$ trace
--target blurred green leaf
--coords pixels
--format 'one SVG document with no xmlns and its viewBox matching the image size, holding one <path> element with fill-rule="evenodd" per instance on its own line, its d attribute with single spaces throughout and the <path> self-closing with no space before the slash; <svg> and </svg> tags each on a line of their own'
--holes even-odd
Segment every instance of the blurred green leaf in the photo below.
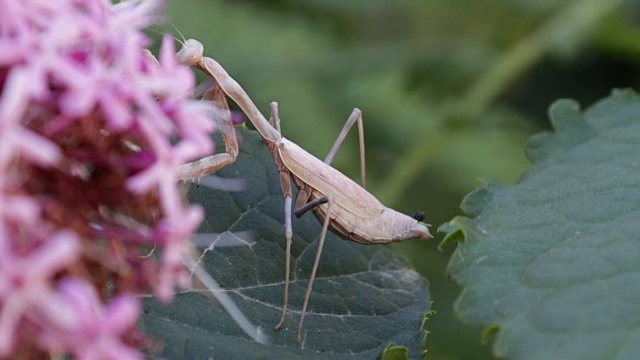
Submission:
<svg viewBox="0 0 640 360">
<path fill-rule="evenodd" d="M 289 313 L 283 330 L 275 333 L 272 329 L 279 319 L 283 302 L 285 245 L 283 227 L 283 199 L 278 175 L 272 158 L 259 137 L 253 131 L 241 131 L 242 147 L 237 162 L 219 171 L 218 175 L 225 178 L 244 179 L 247 190 L 233 193 L 214 189 L 204 185 L 191 185 L 189 198 L 204 207 L 207 215 L 196 238 L 213 243 L 202 255 L 202 264 L 220 285 L 227 290 L 242 311 L 271 338 L 273 346 L 265 346 L 251 341 L 219 306 L 195 291 L 184 291 L 177 294 L 174 303 L 164 306 L 150 300 L 146 301 L 143 328 L 146 333 L 161 339 L 167 344 L 161 356 L 172 359 L 205 359 L 212 358 L 235 359 L 371 359 L 380 356 L 389 343 L 397 344 L 393 353 L 405 351 L 414 359 L 422 358 L 426 330 L 422 330 L 424 314 L 429 311 L 429 295 L 425 282 L 406 261 L 388 246 L 366 246 L 343 240 L 332 234 L 328 234 L 306 317 L 302 344 L 296 341 L 297 327 L 304 295 L 317 247 L 321 226 L 311 213 L 293 221 L 292 272 Z M 230 239 L 251 232 L 253 240 L 238 237 L 239 246 L 222 246 L 223 238 Z"/>
<path fill-rule="evenodd" d="M 390 344 L 385 348 L 380 360 L 404 360 L 408 359 L 408 349 L 404 347 L 400 346 L 396 346 L 395 344 Z"/>
<path fill-rule="evenodd" d="M 468 195 L 461 206 L 472 218 L 458 217 L 442 228 L 450 236 L 464 236 L 453 256 L 449 267 L 450 275 L 465 287 L 454 308 L 461 320 L 471 324 L 483 325 L 496 332 L 493 349 L 496 356 L 514 359 L 632 359 L 640 355 L 640 332 L 637 325 L 640 321 L 640 279 L 638 272 L 640 261 L 640 170 L 640 97 L 630 92 L 617 91 L 582 114 L 574 101 L 560 100 L 551 107 L 550 115 L 555 131 L 535 136 L 528 145 L 528 154 L 534 164 L 519 183 L 512 187 L 488 186 Z"/>
</svg>

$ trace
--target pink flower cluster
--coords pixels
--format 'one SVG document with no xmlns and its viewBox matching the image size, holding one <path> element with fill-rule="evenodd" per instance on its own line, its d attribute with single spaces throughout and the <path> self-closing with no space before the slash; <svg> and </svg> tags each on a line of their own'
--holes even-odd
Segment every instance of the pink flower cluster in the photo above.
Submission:
<svg viewBox="0 0 640 360">
<path fill-rule="evenodd" d="M 185 205 L 176 184 L 176 166 L 189 160 L 209 154 L 213 148 L 208 134 L 214 129 L 205 104 L 189 99 L 195 81 L 191 70 L 176 64 L 173 42 L 165 38 L 158 61 L 143 50 L 150 41 L 140 30 L 157 20 L 158 1 L 124 1 L 113 5 L 109 0 L 1 0 L 0 5 L 0 357 L 35 358 L 68 354 L 81 359 L 140 359 L 134 340 L 140 338 L 134 327 L 141 307 L 136 294 L 153 292 L 161 299 L 170 300 L 175 286 L 188 285 L 189 275 L 180 262 L 190 248 L 189 238 L 202 219 L 202 209 Z"/>
</svg>

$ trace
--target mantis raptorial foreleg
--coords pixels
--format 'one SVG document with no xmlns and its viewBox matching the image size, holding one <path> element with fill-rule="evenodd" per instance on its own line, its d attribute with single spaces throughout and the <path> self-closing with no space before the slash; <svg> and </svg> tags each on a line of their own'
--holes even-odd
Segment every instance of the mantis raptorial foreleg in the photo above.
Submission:
<svg viewBox="0 0 640 360">
<path fill-rule="evenodd" d="M 203 95 L 202 100 L 211 102 L 214 106 L 217 126 L 223 137 L 225 144 L 225 153 L 219 153 L 211 155 L 196 161 L 180 165 L 177 172 L 176 180 L 188 180 L 202 177 L 212 173 L 232 163 L 236 160 L 238 153 L 238 143 L 234 127 L 226 98 L 226 94 L 213 77 L 214 83 Z M 178 62 L 190 66 L 195 66 L 205 70 L 205 65 L 200 63 L 202 56 L 198 58 L 190 57 L 178 57 Z M 153 61 L 157 62 L 156 58 L 150 51 L 146 50 L 146 56 L 150 57 Z"/>
<path fill-rule="evenodd" d="M 217 127 L 220 131 L 223 137 L 225 145 L 225 152 L 214 154 L 196 161 L 185 164 L 178 167 L 178 180 L 185 180 L 199 178 L 205 175 L 210 174 L 232 163 L 236 160 L 239 151 L 237 138 L 225 94 L 215 80 L 213 86 L 207 90 L 203 96 L 203 100 L 212 102 L 215 107 L 215 117 L 217 121 Z"/>
</svg>

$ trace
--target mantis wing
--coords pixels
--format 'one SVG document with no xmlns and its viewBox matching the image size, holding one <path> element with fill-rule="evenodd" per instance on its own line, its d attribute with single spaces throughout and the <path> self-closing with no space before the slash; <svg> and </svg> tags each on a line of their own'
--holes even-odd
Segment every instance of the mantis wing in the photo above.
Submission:
<svg viewBox="0 0 640 360">
<path fill-rule="evenodd" d="M 334 202 L 345 210 L 363 218 L 372 218 L 378 216 L 384 211 L 385 207 L 380 201 L 355 182 L 335 169 L 329 166 L 292 142 L 282 137 L 278 146 L 278 150 L 284 163 L 291 173 L 324 195 L 332 195 L 334 198 Z"/>
</svg>

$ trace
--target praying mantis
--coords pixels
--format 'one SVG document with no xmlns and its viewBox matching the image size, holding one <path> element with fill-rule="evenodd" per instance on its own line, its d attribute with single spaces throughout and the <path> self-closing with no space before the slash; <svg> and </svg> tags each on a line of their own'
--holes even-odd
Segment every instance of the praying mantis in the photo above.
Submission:
<svg viewBox="0 0 640 360">
<path fill-rule="evenodd" d="M 432 237 L 421 213 L 408 216 L 386 207 L 364 188 L 365 176 L 362 116 L 360 110 L 355 108 L 323 162 L 281 135 L 279 112 L 277 102 L 271 102 L 271 122 L 266 119 L 240 85 L 214 59 L 203 56 L 204 50 L 203 45 L 195 39 L 186 40 L 177 56 L 179 62 L 197 68 L 215 80 L 214 86 L 203 97 L 213 101 L 219 107 L 228 112 L 225 96 L 231 98 L 245 113 L 263 139 L 268 149 L 272 153 L 279 176 L 284 197 L 284 221 L 286 256 L 284 297 L 281 318 L 274 330 L 279 330 L 284 325 L 288 304 L 292 234 L 292 213 L 299 217 L 310 210 L 323 225 L 317 251 L 305 294 L 303 306 L 298 326 L 297 339 L 301 342 L 304 319 L 327 232 L 331 230 L 344 239 L 364 244 L 385 244 L 412 239 L 427 239 Z M 233 126 L 227 116 L 218 118 L 218 126 L 223 136 L 226 148 L 225 153 L 214 154 L 197 161 L 179 166 L 178 172 L 181 179 L 197 178 L 217 170 L 235 161 L 238 154 L 238 145 Z M 359 131 L 362 187 L 329 165 L 347 133 L 357 121 Z M 294 208 L 293 202 L 292 181 L 298 190 Z"/>
</svg>

